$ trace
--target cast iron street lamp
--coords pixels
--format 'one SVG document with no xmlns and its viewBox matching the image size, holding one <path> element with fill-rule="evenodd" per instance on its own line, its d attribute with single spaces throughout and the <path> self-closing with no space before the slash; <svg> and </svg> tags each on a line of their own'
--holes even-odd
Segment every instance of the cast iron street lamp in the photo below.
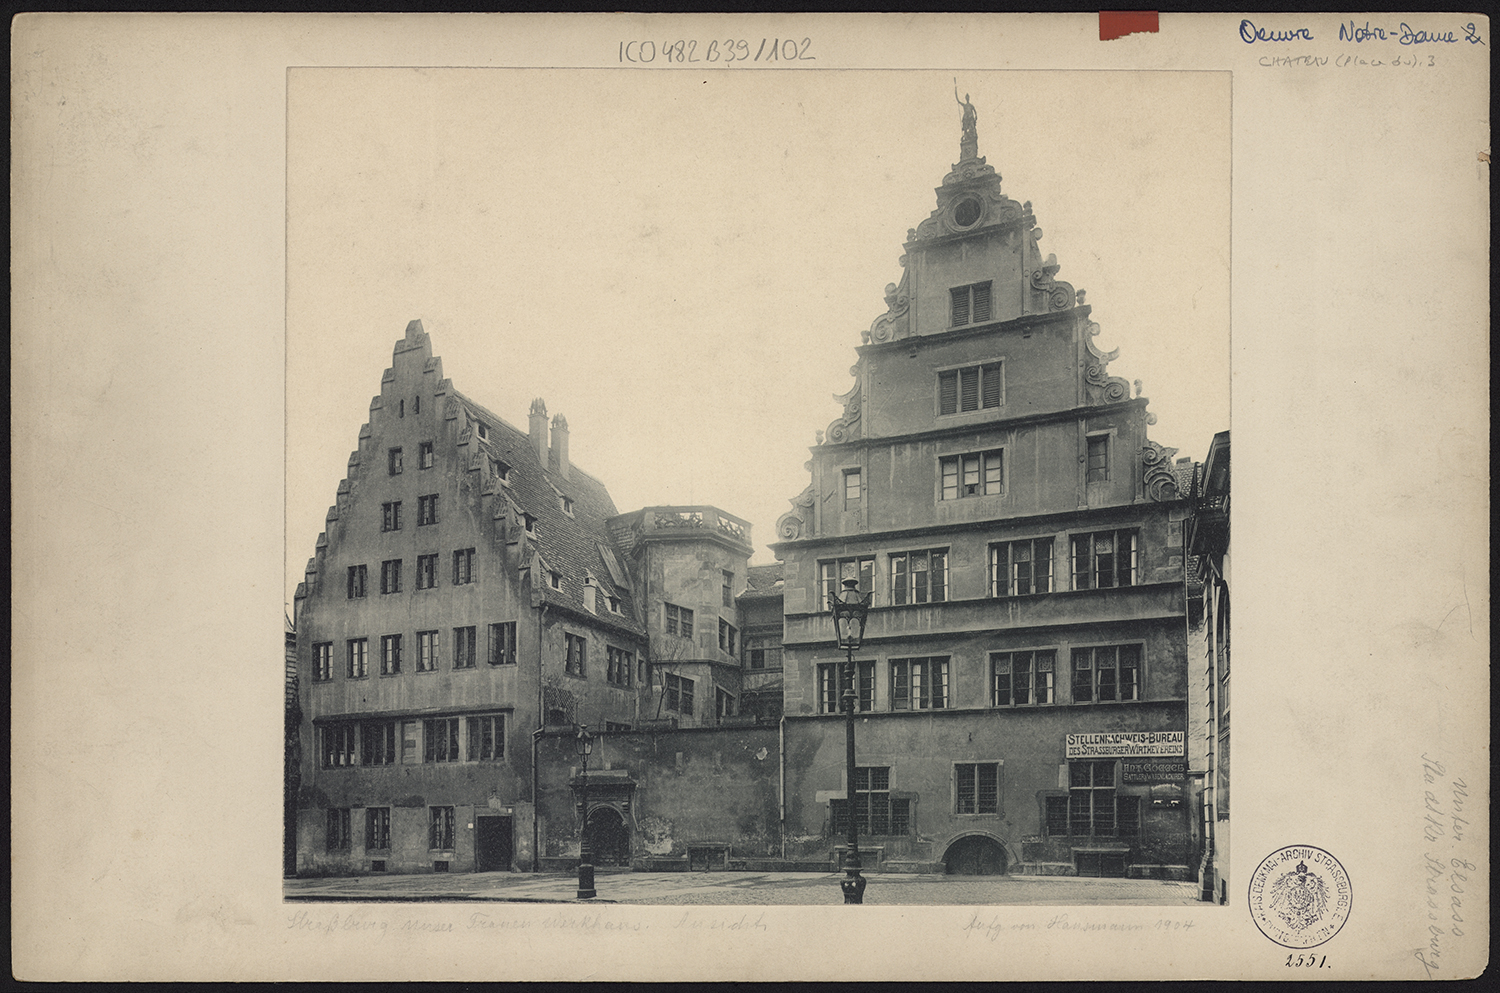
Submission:
<svg viewBox="0 0 1500 993">
<path fill-rule="evenodd" d="M 588 806 L 588 791 L 587 768 L 588 757 L 592 750 L 593 740 L 589 733 L 587 725 L 579 725 L 575 741 L 575 748 L 582 761 L 581 804 L 582 811 L 580 835 L 580 862 L 578 868 L 578 881 L 577 898 L 582 899 L 590 899 L 596 896 L 590 839 L 587 832 Z"/>
<path fill-rule="evenodd" d="M 867 882 L 860 873 L 861 861 L 858 845 L 858 830 L 855 797 L 855 722 L 856 702 L 854 653 L 860 648 L 872 594 L 861 594 L 858 589 L 859 580 L 847 577 L 843 582 L 842 595 L 830 594 L 829 601 L 835 627 L 838 647 L 846 651 L 841 702 L 846 718 L 846 791 L 847 837 L 848 851 L 845 863 L 847 878 L 841 881 L 845 904 L 861 904 Z"/>
</svg>

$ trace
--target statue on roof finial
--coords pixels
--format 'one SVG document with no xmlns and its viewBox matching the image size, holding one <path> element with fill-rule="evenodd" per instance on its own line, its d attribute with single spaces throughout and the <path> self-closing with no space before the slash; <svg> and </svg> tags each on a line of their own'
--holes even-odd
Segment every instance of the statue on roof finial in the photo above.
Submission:
<svg viewBox="0 0 1500 993">
<path fill-rule="evenodd" d="M 962 100 L 958 100 L 958 91 L 955 77 L 955 99 L 963 109 L 961 143 L 961 157 L 960 161 L 977 158 L 977 113 L 966 92 Z"/>
</svg>

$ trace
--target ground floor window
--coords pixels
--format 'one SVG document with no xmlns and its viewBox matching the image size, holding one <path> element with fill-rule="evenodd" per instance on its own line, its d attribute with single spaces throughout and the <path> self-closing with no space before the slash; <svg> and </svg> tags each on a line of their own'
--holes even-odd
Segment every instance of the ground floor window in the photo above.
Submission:
<svg viewBox="0 0 1500 993">
<path fill-rule="evenodd" d="M 1069 763 L 1069 831 L 1074 836 L 1116 836 L 1115 761 L 1076 761 Z"/>
<path fill-rule="evenodd" d="M 386 850 L 390 848 L 390 808 L 386 807 L 366 808 L 365 837 L 365 845 L 368 850 Z"/>
<path fill-rule="evenodd" d="M 430 807 L 430 830 L 429 847 L 433 850 L 454 850 L 454 819 L 455 808 L 451 806 Z"/>
<path fill-rule="evenodd" d="M 424 721 L 424 731 L 425 761 L 429 763 L 440 762 L 459 762 L 459 718 L 428 719 Z"/>
<path fill-rule="evenodd" d="M 910 799 L 890 795 L 890 767 L 856 767 L 853 793 L 858 833 L 864 835 L 904 835 L 910 832 Z M 848 805 L 846 800 L 834 799 L 831 803 L 831 825 L 834 836 L 844 836 L 847 832 Z"/>
<path fill-rule="evenodd" d="M 999 763 L 986 763 L 960 763 L 955 766 L 955 812 L 959 814 L 987 814 L 999 813 Z"/>
<path fill-rule="evenodd" d="M 327 812 L 327 851 L 332 852 L 346 852 L 350 850 L 351 844 L 350 832 L 351 812 L 349 808 L 329 808 Z"/>
</svg>

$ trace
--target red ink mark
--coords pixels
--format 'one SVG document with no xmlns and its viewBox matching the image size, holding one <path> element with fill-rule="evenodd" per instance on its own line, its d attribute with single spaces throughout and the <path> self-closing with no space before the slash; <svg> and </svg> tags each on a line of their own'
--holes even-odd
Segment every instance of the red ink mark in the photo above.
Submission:
<svg viewBox="0 0 1500 993">
<path fill-rule="evenodd" d="M 1154 11 L 1143 12 L 1121 11 L 1101 12 L 1099 14 L 1099 32 L 1101 41 L 1113 40 L 1132 33 L 1158 33 L 1158 13 Z"/>
</svg>

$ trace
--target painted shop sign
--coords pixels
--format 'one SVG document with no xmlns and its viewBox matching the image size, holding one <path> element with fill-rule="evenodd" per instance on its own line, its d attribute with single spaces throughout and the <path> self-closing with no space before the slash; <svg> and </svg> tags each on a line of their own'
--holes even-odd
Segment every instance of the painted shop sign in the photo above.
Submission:
<svg viewBox="0 0 1500 993">
<path fill-rule="evenodd" d="M 1091 758 L 1185 756 L 1185 731 L 1154 731 L 1147 732 L 1085 733 L 1069 733 L 1065 737 L 1067 759 Z"/>
<path fill-rule="evenodd" d="M 1121 777 L 1124 784 L 1151 784 L 1177 782 L 1186 776 L 1185 761 L 1122 761 L 1121 766 Z"/>
</svg>

